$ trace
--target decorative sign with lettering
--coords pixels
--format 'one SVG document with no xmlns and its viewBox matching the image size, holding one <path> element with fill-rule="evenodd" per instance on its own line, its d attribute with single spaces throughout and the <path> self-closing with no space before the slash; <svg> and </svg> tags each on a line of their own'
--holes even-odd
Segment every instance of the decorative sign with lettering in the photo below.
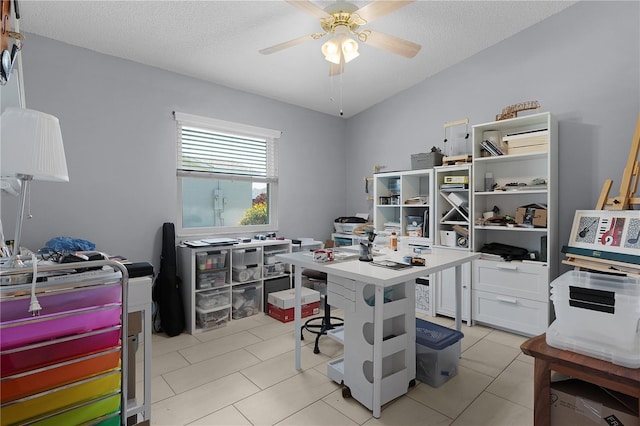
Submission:
<svg viewBox="0 0 640 426">
<path fill-rule="evenodd" d="M 496 115 L 496 121 L 513 118 L 517 117 L 517 113 L 525 110 L 540 109 L 540 105 L 538 101 L 527 101 L 508 106 L 504 108 L 500 114 Z"/>
</svg>

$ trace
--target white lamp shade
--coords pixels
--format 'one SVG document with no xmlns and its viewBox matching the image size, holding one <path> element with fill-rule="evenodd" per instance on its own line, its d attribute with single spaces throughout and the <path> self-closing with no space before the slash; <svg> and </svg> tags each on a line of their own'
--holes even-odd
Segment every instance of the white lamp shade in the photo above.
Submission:
<svg viewBox="0 0 640 426">
<path fill-rule="evenodd" d="M 345 37 L 342 42 L 342 50 L 345 61 L 347 63 L 359 56 L 358 45 L 356 41 L 348 37 Z"/>
<path fill-rule="evenodd" d="M 33 176 L 33 180 L 62 181 L 68 183 L 69 179 L 60 126 L 57 118 L 45 113 L 28 109 L 11 107 L 5 109 L 1 116 L 0 151 L 1 162 L 0 167 L 0 175 L 14 177 L 19 174 Z"/>
<path fill-rule="evenodd" d="M 321 50 L 324 55 L 326 60 L 335 64 L 340 64 L 340 41 L 337 37 L 332 39 L 331 39 L 324 43 Z"/>
</svg>

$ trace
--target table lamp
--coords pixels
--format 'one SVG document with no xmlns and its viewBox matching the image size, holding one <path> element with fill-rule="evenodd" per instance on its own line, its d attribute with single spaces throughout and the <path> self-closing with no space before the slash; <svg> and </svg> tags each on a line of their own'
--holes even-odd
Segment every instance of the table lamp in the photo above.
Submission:
<svg viewBox="0 0 640 426">
<path fill-rule="evenodd" d="M 68 182 L 69 180 L 60 126 L 57 118 L 45 113 L 29 109 L 8 107 L 1 115 L 0 152 L 0 177 L 17 178 L 21 184 L 13 250 L 11 257 L 6 266 L 11 267 L 22 266 L 19 258 L 22 227 L 26 195 L 31 181 L 38 180 Z"/>
</svg>

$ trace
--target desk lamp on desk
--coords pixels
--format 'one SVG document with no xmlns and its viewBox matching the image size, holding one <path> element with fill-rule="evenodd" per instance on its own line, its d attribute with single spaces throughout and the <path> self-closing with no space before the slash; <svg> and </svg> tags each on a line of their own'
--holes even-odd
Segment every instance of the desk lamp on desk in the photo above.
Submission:
<svg viewBox="0 0 640 426">
<path fill-rule="evenodd" d="M 12 107 L 5 110 L 1 115 L 0 152 L 1 161 L 0 168 L 0 174 L 1 178 L 17 179 L 21 184 L 13 250 L 10 260 L 4 264 L 8 268 L 23 266 L 19 256 L 25 203 L 31 180 L 39 180 L 63 182 L 69 182 L 67 167 L 59 121 L 56 117 L 34 110 Z"/>
</svg>

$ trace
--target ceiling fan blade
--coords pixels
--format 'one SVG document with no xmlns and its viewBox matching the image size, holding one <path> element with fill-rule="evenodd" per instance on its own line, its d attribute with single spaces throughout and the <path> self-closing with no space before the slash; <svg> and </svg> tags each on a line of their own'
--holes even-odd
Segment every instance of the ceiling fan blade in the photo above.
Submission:
<svg viewBox="0 0 640 426">
<path fill-rule="evenodd" d="M 416 0 L 375 0 L 352 13 L 358 15 L 368 23 L 395 11 L 415 1 Z"/>
<path fill-rule="evenodd" d="M 270 47 L 259 50 L 259 53 L 266 55 L 274 53 L 285 49 L 291 47 L 301 44 L 308 41 L 314 40 L 314 35 L 307 35 L 294 39 L 281 43 L 275 45 Z"/>
<path fill-rule="evenodd" d="M 364 43 L 379 48 L 384 49 L 393 53 L 409 58 L 413 58 L 418 53 L 421 48 L 420 45 L 394 36 L 374 31 L 370 31 Z"/>
<path fill-rule="evenodd" d="M 296 7 L 304 12 L 309 14 L 317 18 L 322 19 L 329 18 L 330 16 L 328 13 L 314 4 L 307 0 L 284 0 L 288 3 Z"/>
</svg>

